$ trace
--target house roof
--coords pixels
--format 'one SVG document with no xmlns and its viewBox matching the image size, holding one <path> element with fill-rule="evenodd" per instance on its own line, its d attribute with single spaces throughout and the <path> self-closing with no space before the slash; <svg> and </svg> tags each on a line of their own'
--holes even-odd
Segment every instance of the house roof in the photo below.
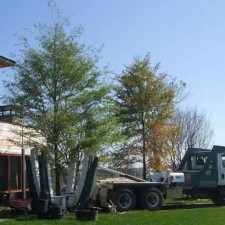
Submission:
<svg viewBox="0 0 225 225">
<path fill-rule="evenodd" d="M 17 63 L 16 62 L 12 60 L 7 58 L 0 55 L 0 68 L 8 67 L 13 66 Z"/>
</svg>

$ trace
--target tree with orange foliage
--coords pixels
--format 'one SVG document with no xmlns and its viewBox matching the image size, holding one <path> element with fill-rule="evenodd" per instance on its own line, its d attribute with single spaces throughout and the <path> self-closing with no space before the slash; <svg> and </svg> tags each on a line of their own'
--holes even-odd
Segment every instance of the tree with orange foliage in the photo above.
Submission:
<svg viewBox="0 0 225 225">
<path fill-rule="evenodd" d="M 167 149 L 162 148 L 162 144 L 173 129 L 168 124 L 168 119 L 171 118 L 174 112 L 176 103 L 176 99 L 178 95 L 183 89 L 185 85 L 181 82 L 179 83 L 174 79 L 165 74 L 158 73 L 158 65 L 154 67 L 151 67 L 149 53 L 142 59 L 136 58 L 131 65 L 127 66 L 119 78 L 119 84 L 116 90 L 117 97 L 118 117 L 122 125 L 123 134 L 126 136 L 126 142 L 129 146 L 129 148 L 134 150 L 135 154 L 142 158 L 143 170 L 143 178 L 146 179 L 147 164 L 150 167 L 155 167 L 161 165 L 160 160 L 163 154 L 167 154 Z M 152 163 L 150 166 L 148 162 Z"/>
</svg>

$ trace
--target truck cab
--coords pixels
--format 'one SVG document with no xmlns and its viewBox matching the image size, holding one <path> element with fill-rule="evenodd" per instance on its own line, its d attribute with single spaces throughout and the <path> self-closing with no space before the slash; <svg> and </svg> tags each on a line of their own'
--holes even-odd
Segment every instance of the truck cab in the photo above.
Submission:
<svg viewBox="0 0 225 225">
<path fill-rule="evenodd" d="M 179 171 L 184 173 L 185 180 L 183 188 L 183 193 L 189 195 L 193 197 L 202 198 L 210 198 L 214 203 L 219 204 L 225 204 L 225 147 L 221 146 L 213 146 L 213 148 L 209 149 L 189 148 L 186 153 L 181 162 L 180 166 L 178 170 Z"/>
</svg>

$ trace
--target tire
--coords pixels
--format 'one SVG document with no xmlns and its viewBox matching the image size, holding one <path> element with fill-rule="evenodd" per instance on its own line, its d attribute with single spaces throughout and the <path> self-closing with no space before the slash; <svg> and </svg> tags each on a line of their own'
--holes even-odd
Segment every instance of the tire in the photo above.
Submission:
<svg viewBox="0 0 225 225">
<path fill-rule="evenodd" d="M 116 205 L 117 209 L 117 211 L 128 211 L 134 209 L 136 206 L 136 197 L 132 190 L 126 189 L 122 189 L 117 191 L 116 192 L 114 196 L 114 204 Z"/>
<path fill-rule="evenodd" d="M 211 198 L 212 202 L 216 205 L 220 205 L 221 206 L 225 205 L 225 200 L 224 195 L 222 198 L 222 196 L 218 194 L 214 194 Z"/>
<path fill-rule="evenodd" d="M 162 208 L 163 202 L 163 195 L 161 191 L 156 188 L 152 188 L 150 189 L 144 189 L 141 194 L 140 197 L 140 206 L 145 209 L 152 210 L 158 210 Z"/>
</svg>

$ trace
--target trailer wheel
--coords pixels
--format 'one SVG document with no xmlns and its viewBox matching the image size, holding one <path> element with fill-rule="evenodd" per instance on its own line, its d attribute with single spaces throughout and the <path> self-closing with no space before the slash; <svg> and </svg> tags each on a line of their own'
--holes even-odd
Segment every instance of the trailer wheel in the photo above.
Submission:
<svg viewBox="0 0 225 225">
<path fill-rule="evenodd" d="M 161 191 L 156 188 L 153 188 L 149 189 L 144 189 L 141 194 L 140 197 L 140 206 L 145 209 L 153 210 L 157 210 L 161 209 L 161 208 L 163 204 L 163 195 Z"/>
<path fill-rule="evenodd" d="M 117 207 L 117 210 L 120 211 L 126 211 L 134 209 L 136 206 L 136 197 L 134 193 L 131 190 L 127 189 L 121 189 L 116 192 L 114 196 L 114 203 Z"/>
</svg>

